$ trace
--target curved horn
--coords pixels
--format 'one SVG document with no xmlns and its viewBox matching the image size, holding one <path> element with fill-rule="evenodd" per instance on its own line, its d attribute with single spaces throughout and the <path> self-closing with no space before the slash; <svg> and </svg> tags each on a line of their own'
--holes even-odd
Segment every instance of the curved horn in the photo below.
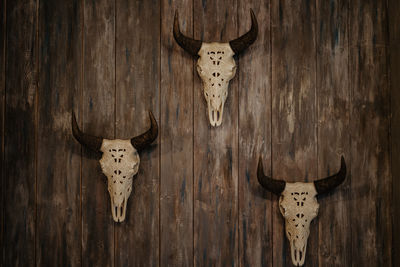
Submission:
<svg viewBox="0 0 400 267">
<path fill-rule="evenodd" d="M 251 28 L 247 33 L 236 39 L 229 42 L 230 46 L 236 55 L 240 54 L 242 52 L 247 48 L 256 40 L 258 33 L 258 25 L 257 20 L 254 13 L 252 9 L 250 9 L 251 19 L 252 23 Z"/>
<path fill-rule="evenodd" d="M 270 177 L 264 175 L 262 160 L 261 155 L 259 158 L 257 173 L 258 182 L 267 190 L 278 195 L 280 195 L 283 191 L 285 187 L 285 182 L 280 180 L 276 180 Z"/>
<path fill-rule="evenodd" d="M 341 158 L 341 167 L 338 173 L 335 174 L 326 178 L 315 181 L 314 182 L 315 187 L 318 194 L 323 194 L 328 192 L 332 190 L 339 185 L 345 180 L 346 174 L 346 166 L 345 161 L 343 155 Z"/>
<path fill-rule="evenodd" d="M 200 50 L 202 43 L 202 41 L 196 40 L 185 36 L 181 33 L 179 25 L 178 12 L 177 10 L 175 13 L 173 29 L 173 35 L 177 43 L 186 51 L 193 56 L 198 56 L 198 51 Z"/>
<path fill-rule="evenodd" d="M 103 141 L 103 137 L 92 136 L 84 133 L 80 130 L 76 121 L 75 113 L 73 111 L 72 114 L 72 131 L 74 136 L 79 143 L 89 148 L 94 151 L 99 152 Z"/>
<path fill-rule="evenodd" d="M 151 125 L 150 129 L 144 133 L 135 137 L 131 139 L 131 143 L 135 148 L 136 150 L 140 151 L 147 147 L 149 145 L 157 138 L 158 134 L 158 126 L 156 121 L 151 111 L 149 111 L 149 114 Z"/>
</svg>

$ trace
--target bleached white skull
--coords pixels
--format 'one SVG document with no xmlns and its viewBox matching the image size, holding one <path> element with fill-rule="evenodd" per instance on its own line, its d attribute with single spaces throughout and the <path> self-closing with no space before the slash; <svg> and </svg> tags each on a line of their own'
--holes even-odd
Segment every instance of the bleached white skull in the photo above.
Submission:
<svg viewBox="0 0 400 267">
<path fill-rule="evenodd" d="M 298 182 L 294 183 L 290 183 L 274 179 L 264 175 L 262 161 L 260 156 L 257 174 L 259 183 L 266 189 L 280 196 L 279 201 L 279 207 L 281 213 L 285 219 L 285 224 L 286 236 L 290 243 L 292 263 L 296 266 L 303 266 L 305 261 L 307 244 L 310 231 L 310 223 L 318 214 L 319 205 L 317 201 L 317 195 L 326 193 L 338 186 L 344 181 L 346 174 L 346 166 L 343 156 L 341 159 L 341 167 L 338 173 L 329 177 L 309 183 L 304 183 Z"/>
<path fill-rule="evenodd" d="M 233 56 L 239 54 L 252 44 L 256 40 L 258 32 L 258 27 L 256 18 L 253 11 L 250 9 L 252 24 L 251 29 L 244 35 L 228 43 L 220 43 L 216 42 L 208 43 L 197 40 L 184 36 L 180 31 L 178 17 L 178 12 L 175 13 L 174 26 L 173 32 L 175 39 L 180 46 L 193 56 L 198 57 L 197 66 L 197 71 L 202 81 L 204 97 L 207 103 L 207 112 L 211 126 L 217 126 L 221 125 L 222 121 L 224 105 L 228 95 L 229 81 L 235 76 L 236 70 L 236 64 Z"/>
<path fill-rule="evenodd" d="M 132 177 L 137 174 L 139 166 L 140 160 L 137 150 L 132 145 L 130 140 L 123 140 L 117 139 L 113 140 L 103 139 L 102 145 L 100 150 L 104 153 L 100 161 L 101 168 L 108 180 L 108 189 L 110 196 L 113 219 L 118 222 L 122 222 L 125 218 L 127 201 L 132 191 Z"/>
<path fill-rule="evenodd" d="M 138 152 L 150 145 L 156 138 L 158 134 L 158 127 L 153 114 L 149 111 L 151 126 L 149 130 L 138 136 L 127 140 L 115 139 L 111 140 L 100 137 L 87 135 L 80 130 L 76 122 L 75 113 L 72 114 L 72 129 L 74 137 L 83 145 L 97 152 L 103 153 L 100 162 L 101 168 L 108 181 L 108 189 L 110 196 L 112 214 L 114 221 L 121 222 L 125 220 L 127 203 L 129 197 L 132 191 L 132 184 L 133 176 L 137 174 L 139 169 L 140 159 Z"/>
</svg>

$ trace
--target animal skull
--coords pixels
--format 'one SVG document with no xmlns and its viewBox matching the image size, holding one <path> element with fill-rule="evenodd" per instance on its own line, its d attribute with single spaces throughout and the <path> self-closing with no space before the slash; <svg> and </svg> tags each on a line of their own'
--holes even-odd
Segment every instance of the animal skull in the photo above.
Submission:
<svg viewBox="0 0 400 267">
<path fill-rule="evenodd" d="M 317 200 L 317 195 L 326 193 L 338 186 L 344 181 L 346 174 L 346 166 L 343 156 L 341 159 L 341 167 L 339 172 L 332 176 L 316 181 L 309 183 L 303 183 L 299 182 L 293 183 L 287 183 L 283 181 L 274 179 L 264 175 L 262 161 L 260 156 L 258 167 L 257 175 L 259 183 L 266 189 L 280 196 L 279 201 L 279 205 L 280 211 L 285 220 L 286 235 L 289 241 L 291 249 L 291 255 L 292 261 L 295 266 L 303 266 L 305 261 L 307 242 L 309 235 L 310 222 L 317 216 L 319 207 Z"/>
<path fill-rule="evenodd" d="M 258 27 L 256 18 L 253 11 L 250 9 L 252 24 L 250 31 L 238 38 L 228 43 L 221 43 L 215 42 L 211 43 L 207 43 L 184 36 L 180 31 L 178 17 L 178 12 L 175 13 L 174 26 L 173 31 L 174 37 L 178 44 L 189 53 L 194 56 L 199 58 L 197 62 L 197 71 L 202 81 L 204 97 L 207 103 L 209 121 L 212 126 L 219 126 L 222 122 L 224 104 L 228 95 L 228 91 L 229 81 L 235 76 L 236 70 L 236 64 L 233 56 L 239 54 L 252 44 L 256 40 L 258 32 Z"/>
<path fill-rule="evenodd" d="M 153 114 L 149 112 L 151 127 L 148 131 L 136 137 L 126 140 L 117 139 L 111 140 L 85 134 L 78 127 L 74 112 L 72 115 L 72 129 L 74 137 L 83 145 L 97 152 L 102 152 L 102 156 L 100 160 L 101 169 L 108 180 L 108 190 L 110 195 L 112 216 L 115 222 L 121 222 L 125 220 L 127 203 L 129 197 L 132 191 L 132 177 L 138 173 L 140 158 L 138 152 L 152 143 L 156 138 L 158 134 L 158 127 Z"/>
</svg>

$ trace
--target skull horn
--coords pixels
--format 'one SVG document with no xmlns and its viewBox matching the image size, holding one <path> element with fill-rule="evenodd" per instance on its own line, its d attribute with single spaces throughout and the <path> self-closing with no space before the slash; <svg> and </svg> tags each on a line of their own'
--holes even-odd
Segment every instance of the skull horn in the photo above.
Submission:
<svg viewBox="0 0 400 267">
<path fill-rule="evenodd" d="M 131 143 L 135 148 L 136 150 L 140 151 L 147 147 L 149 145 L 157 138 L 158 134 L 158 126 L 156 121 L 151 111 L 149 111 L 149 116 L 151 124 L 151 126 L 149 130 L 142 134 L 135 137 L 131 139 Z"/>
<path fill-rule="evenodd" d="M 345 180 L 346 174 L 346 166 L 345 161 L 343 155 L 341 158 L 341 167 L 338 173 L 335 174 L 326 178 L 315 181 L 314 182 L 315 187 L 318 194 L 323 194 L 328 192 L 332 190 L 339 185 Z"/>
<path fill-rule="evenodd" d="M 247 33 L 236 39 L 229 42 L 230 46 L 236 55 L 240 54 L 242 52 L 247 48 L 256 40 L 258 33 L 258 25 L 256 17 L 252 9 L 250 9 L 251 19 L 252 23 L 251 28 Z"/>
<path fill-rule="evenodd" d="M 276 180 L 270 177 L 264 175 L 262 160 L 261 155 L 259 158 L 257 173 L 257 177 L 260 184 L 267 190 L 275 194 L 280 195 L 283 191 L 285 188 L 285 182 L 280 180 Z"/>
<path fill-rule="evenodd" d="M 179 25 L 178 12 L 177 10 L 175 13 L 173 31 L 173 35 L 177 43 L 186 51 L 193 56 L 198 56 L 198 51 L 200 50 L 202 43 L 202 41 L 196 40 L 185 36 L 181 33 Z"/>
<path fill-rule="evenodd" d="M 96 152 L 100 152 L 101 144 L 102 146 L 103 139 L 102 137 L 92 136 L 84 133 L 80 130 L 76 121 L 75 113 L 73 111 L 72 113 L 72 131 L 74 136 L 78 142 L 82 145 L 83 145 Z"/>
</svg>

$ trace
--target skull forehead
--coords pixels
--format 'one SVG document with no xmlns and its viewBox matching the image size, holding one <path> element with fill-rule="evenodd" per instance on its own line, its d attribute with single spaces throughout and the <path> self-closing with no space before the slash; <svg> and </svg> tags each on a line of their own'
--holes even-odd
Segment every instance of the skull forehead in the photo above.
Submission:
<svg viewBox="0 0 400 267">
<path fill-rule="evenodd" d="M 107 139 L 103 139 L 102 145 L 100 150 L 104 153 L 107 153 L 118 152 L 118 150 L 116 149 L 125 149 L 125 152 L 129 153 L 131 152 L 135 152 L 136 150 L 132 145 L 130 140 L 129 139 L 127 140 L 115 139 L 111 140 Z M 117 150 L 117 151 L 113 151 L 113 149 L 116 150 Z M 119 151 L 119 152 L 123 152 L 121 151 Z"/>
<path fill-rule="evenodd" d="M 101 167 L 103 172 L 109 179 L 121 176 L 127 178 L 129 178 L 137 173 L 139 165 L 140 159 L 138 153 L 129 140 L 125 140 L 117 139 L 112 140 L 104 139 L 100 150 L 103 152 L 102 158 L 100 160 Z"/>
<path fill-rule="evenodd" d="M 216 56 L 217 54 L 222 56 L 225 57 L 233 57 L 234 53 L 229 44 L 230 43 L 220 43 L 216 42 L 208 43 L 203 42 L 201 48 L 198 53 L 199 56 L 211 55 L 207 53 L 209 53 L 214 52 Z"/>
<path fill-rule="evenodd" d="M 292 195 L 292 193 L 308 193 L 306 194 L 310 197 L 315 197 L 317 194 L 317 192 L 315 188 L 314 183 L 305 183 L 297 182 L 295 183 L 286 183 L 284 191 L 283 190 L 282 195 L 287 196 Z"/>
</svg>

